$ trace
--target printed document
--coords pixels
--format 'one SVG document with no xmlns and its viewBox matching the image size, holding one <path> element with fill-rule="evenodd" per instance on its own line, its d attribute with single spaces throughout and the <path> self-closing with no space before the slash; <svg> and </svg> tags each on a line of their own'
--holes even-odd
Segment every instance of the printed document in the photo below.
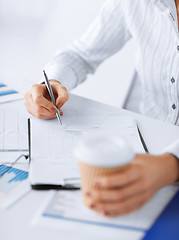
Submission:
<svg viewBox="0 0 179 240">
<path fill-rule="evenodd" d="M 88 209 L 83 205 L 82 200 L 81 191 L 51 191 L 45 200 L 41 207 L 32 220 L 32 224 L 40 226 L 44 226 L 57 229 L 61 231 L 68 231 L 70 228 L 70 232 L 79 238 L 85 235 L 86 240 L 94 238 L 94 232 L 96 238 L 105 240 L 112 239 L 118 240 L 119 239 L 138 240 L 142 238 L 146 232 L 150 227 L 176 192 L 178 188 L 177 186 L 167 186 L 156 193 L 156 195 L 146 204 L 139 210 L 127 215 L 119 217 L 107 218 L 109 217 L 104 217 Z"/>
<path fill-rule="evenodd" d="M 125 137 L 136 153 L 145 153 L 138 133 L 137 125 L 134 119 L 128 117 L 110 116 L 103 117 L 95 116 L 96 117 L 78 116 L 72 117 L 64 116 L 62 119 L 63 125 L 61 126 L 56 119 L 52 120 L 40 120 L 33 118 L 31 120 L 31 153 L 30 176 L 30 180 L 31 184 L 50 184 L 59 185 L 72 184 L 71 179 L 75 185 L 74 179 L 76 179 L 78 185 L 80 178 L 78 165 L 76 159 L 75 160 L 73 154 L 76 144 L 85 137 L 92 136 L 99 133 L 107 133 Z"/>
</svg>

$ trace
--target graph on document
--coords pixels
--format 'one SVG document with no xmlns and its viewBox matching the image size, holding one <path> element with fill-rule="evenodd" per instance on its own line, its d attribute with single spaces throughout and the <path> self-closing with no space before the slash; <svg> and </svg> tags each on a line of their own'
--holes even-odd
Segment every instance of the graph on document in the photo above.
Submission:
<svg viewBox="0 0 179 240">
<path fill-rule="evenodd" d="M 6 85 L 2 83 L 0 83 L 0 103 L 8 102 L 20 99 L 24 98 L 23 97 L 23 96 L 15 90 Z"/>
<path fill-rule="evenodd" d="M 0 165 L 0 199 L 2 199 L 7 196 L 8 193 L 20 183 L 26 179 L 28 178 L 28 172 L 26 171 L 15 168 L 12 168 L 6 165 Z"/>
</svg>

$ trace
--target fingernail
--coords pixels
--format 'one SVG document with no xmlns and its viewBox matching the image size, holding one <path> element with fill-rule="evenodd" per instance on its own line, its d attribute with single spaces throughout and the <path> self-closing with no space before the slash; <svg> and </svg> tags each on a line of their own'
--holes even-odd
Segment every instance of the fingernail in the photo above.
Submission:
<svg viewBox="0 0 179 240">
<path fill-rule="evenodd" d="M 86 196 L 90 197 L 91 196 L 91 192 L 86 192 Z"/>
<path fill-rule="evenodd" d="M 92 203 L 90 205 L 91 208 L 96 208 L 96 204 Z"/>
<path fill-rule="evenodd" d="M 105 211 L 103 213 L 104 216 L 109 216 L 109 213 Z"/>
</svg>

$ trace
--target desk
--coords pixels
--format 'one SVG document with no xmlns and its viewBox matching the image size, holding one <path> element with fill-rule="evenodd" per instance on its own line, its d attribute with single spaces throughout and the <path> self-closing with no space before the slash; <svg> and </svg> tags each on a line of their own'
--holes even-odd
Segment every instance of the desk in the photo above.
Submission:
<svg viewBox="0 0 179 240">
<path fill-rule="evenodd" d="M 52 240 L 60 239 L 64 240 L 87 239 L 95 239 L 95 232 L 90 231 L 92 228 L 90 225 L 89 229 L 89 234 L 84 235 L 80 231 L 78 235 L 74 236 L 72 231 L 70 229 L 62 231 L 56 229 L 40 227 L 34 227 L 30 226 L 30 222 L 41 205 L 41 204 L 46 196 L 47 192 L 43 191 L 36 191 L 32 190 L 27 195 L 15 204 L 10 208 L 4 211 L 0 211 L 0 236 L 1 240 L 7 240 L 13 239 L 24 240 L 41 239 L 45 240 L 54 239 Z M 70 95 L 70 99 L 68 103 L 64 106 L 64 113 L 70 109 L 75 108 L 82 114 L 89 114 L 89 115 L 98 113 L 98 109 L 102 110 L 99 115 L 110 115 L 133 116 L 137 120 L 139 127 L 148 147 L 149 151 L 154 154 L 159 152 L 165 147 L 172 142 L 178 138 L 179 134 L 179 128 L 170 124 L 168 124 L 143 116 L 125 110 L 119 109 L 93 101 L 73 95 Z M 24 108 L 23 100 L 18 102 L 8 103 L 0 106 L 0 110 L 5 107 L 10 108 L 15 107 Z M 114 230 L 114 235 L 110 239 L 115 239 L 121 239 L 119 235 L 115 235 L 116 232 Z M 136 233 L 135 239 L 141 239 L 141 233 Z M 104 237 L 100 239 L 109 239 Z M 130 239 L 126 235 L 126 239 Z"/>
</svg>

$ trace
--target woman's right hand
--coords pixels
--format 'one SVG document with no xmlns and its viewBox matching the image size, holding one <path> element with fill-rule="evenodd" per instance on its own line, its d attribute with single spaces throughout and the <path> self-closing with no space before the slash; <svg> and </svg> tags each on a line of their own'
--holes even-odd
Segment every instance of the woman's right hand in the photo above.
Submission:
<svg viewBox="0 0 179 240">
<path fill-rule="evenodd" d="M 25 93 L 24 97 L 25 101 L 25 105 L 29 113 L 36 117 L 40 119 L 51 119 L 56 118 L 56 108 L 51 101 L 51 99 L 48 92 L 46 87 L 45 84 L 35 84 Z M 50 83 L 55 97 L 56 103 L 56 105 L 60 111 L 60 115 L 63 115 L 63 111 L 60 108 L 68 101 L 69 97 L 69 95 L 66 88 L 59 82 L 55 80 L 50 80 Z"/>
</svg>

